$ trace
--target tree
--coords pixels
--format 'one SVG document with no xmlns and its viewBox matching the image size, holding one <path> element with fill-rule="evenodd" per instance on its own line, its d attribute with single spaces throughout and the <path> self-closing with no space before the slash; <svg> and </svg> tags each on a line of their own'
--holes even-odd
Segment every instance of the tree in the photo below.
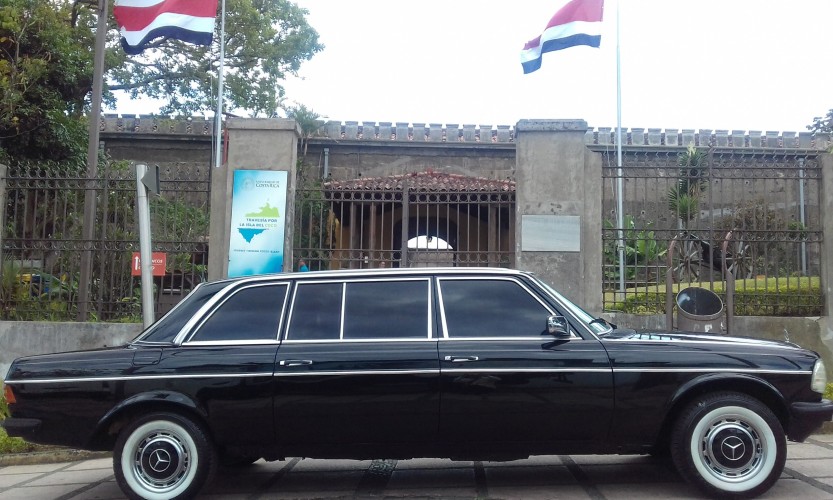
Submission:
<svg viewBox="0 0 833 500">
<path fill-rule="evenodd" d="M 242 110 L 253 116 L 273 116 L 282 105 L 284 90 L 280 83 L 287 75 L 296 75 L 302 63 L 324 48 L 318 41 L 318 34 L 307 22 L 305 16 L 309 12 L 286 0 L 226 0 L 225 81 L 224 96 L 228 109 Z M 108 67 L 109 90 L 126 90 L 132 99 L 144 96 L 168 101 L 160 111 L 164 114 L 179 114 L 186 115 L 216 109 L 216 81 L 219 64 L 219 19 L 215 27 L 214 42 L 211 47 L 197 46 L 174 40 L 155 41 L 142 56 L 129 57 L 116 47 L 116 40 L 111 40 Z"/>
<path fill-rule="evenodd" d="M 815 134 L 822 133 L 833 133 L 833 109 L 830 109 L 824 117 L 815 117 L 812 124 L 807 126 L 807 129 L 815 133 Z"/>
<path fill-rule="evenodd" d="M 0 10 L 0 161 L 55 161 L 83 166 L 86 146 L 86 124 L 82 119 L 86 98 L 92 82 L 92 53 L 94 17 L 88 9 L 73 3 L 57 0 L 4 0 Z"/>
<path fill-rule="evenodd" d="M 304 157 L 307 153 L 308 140 L 313 137 L 318 130 L 326 123 L 321 119 L 320 115 L 310 108 L 300 103 L 299 105 L 286 107 L 287 117 L 295 120 L 298 125 L 301 129 L 301 142 L 300 146 Z"/>
<path fill-rule="evenodd" d="M 92 84 L 97 1 L 91 0 L 4 0 L 0 6 L 0 162 L 12 163 L 26 160 L 68 162 L 83 168 L 86 160 L 87 126 L 84 113 L 89 109 Z M 226 99 L 229 108 L 243 110 L 253 116 L 272 116 L 282 104 L 284 90 L 279 82 L 287 76 L 297 74 L 301 64 L 323 49 L 316 32 L 304 18 L 308 12 L 287 0 L 228 0 L 226 30 Z M 126 90 L 132 98 L 148 97 L 166 99 L 162 113 L 186 115 L 216 109 L 215 85 L 219 58 L 219 22 L 216 27 L 215 42 L 211 47 L 196 46 L 173 40 L 158 40 L 141 56 L 129 57 L 120 49 L 115 21 L 111 17 L 106 57 L 105 102 L 114 103 L 113 90 Z"/>
</svg>

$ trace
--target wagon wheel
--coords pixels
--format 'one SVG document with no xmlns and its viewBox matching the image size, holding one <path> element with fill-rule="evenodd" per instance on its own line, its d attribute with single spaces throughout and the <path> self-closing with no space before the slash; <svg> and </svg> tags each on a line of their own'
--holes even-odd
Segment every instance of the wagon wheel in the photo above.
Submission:
<svg viewBox="0 0 833 500">
<path fill-rule="evenodd" d="M 750 244 L 742 240 L 731 242 L 729 254 L 729 261 L 727 269 L 736 279 L 747 279 L 753 277 L 754 270 L 753 267 L 754 260 L 752 248 Z"/>
<path fill-rule="evenodd" d="M 700 270 L 702 255 L 702 246 L 700 241 L 695 239 L 682 239 L 677 242 L 672 258 L 672 276 L 675 282 L 679 283 L 688 282 L 695 282 L 699 281 Z"/>
</svg>

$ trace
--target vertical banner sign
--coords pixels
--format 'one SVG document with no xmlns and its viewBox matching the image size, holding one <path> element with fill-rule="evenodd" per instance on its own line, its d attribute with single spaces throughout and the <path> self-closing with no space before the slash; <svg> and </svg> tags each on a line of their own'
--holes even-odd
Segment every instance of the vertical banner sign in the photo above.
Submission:
<svg viewBox="0 0 833 500">
<path fill-rule="evenodd" d="M 232 277 L 281 272 L 283 264 L 285 229 L 286 220 L 285 216 L 287 197 L 287 172 L 266 170 L 236 170 L 234 174 L 232 200 L 228 276 Z"/>
</svg>

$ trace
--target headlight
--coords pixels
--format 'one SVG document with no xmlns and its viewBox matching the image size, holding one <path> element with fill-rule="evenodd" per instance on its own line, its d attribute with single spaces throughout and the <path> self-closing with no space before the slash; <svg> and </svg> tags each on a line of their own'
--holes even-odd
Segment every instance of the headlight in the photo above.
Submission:
<svg viewBox="0 0 833 500">
<path fill-rule="evenodd" d="M 827 380 L 825 366 L 822 360 L 818 359 L 815 363 L 813 370 L 812 376 L 811 389 L 816 392 L 820 393 L 824 393 L 825 391 Z"/>
</svg>

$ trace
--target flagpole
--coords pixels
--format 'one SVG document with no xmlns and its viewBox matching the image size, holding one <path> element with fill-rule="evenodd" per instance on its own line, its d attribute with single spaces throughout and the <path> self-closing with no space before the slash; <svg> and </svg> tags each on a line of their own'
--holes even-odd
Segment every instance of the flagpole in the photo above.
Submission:
<svg viewBox="0 0 833 500">
<path fill-rule="evenodd" d="M 616 92 L 617 96 L 617 137 L 616 141 L 617 151 L 617 184 L 616 188 L 617 206 L 617 220 L 619 243 L 618 241 L 619 264 L 619 284 L 620 292 L 624 294 L 625 288 L 625 251 L 624 228 L 623 199 L 623 178 L 622 155 L 622 136 L 621 113 L 621 76 L 620 53 L 620 40 L 619 36 L 620 26 L 619 6 L 622 0 L 618 0 L 616 12 L 616 64 L 617 86 Z"/>
<path fill-rule="evenodd" d="M 215 123 L 214 127 L 215 133 L 215 144 L 214 167 L 217 168 L 221 167 L 222 125 L 223 96 L 224 90 L 224 69 L 225 15 L 225 0 L 221 0 L 220 43 L 218 77 L 217 109 L 215 117 Z"/>
<path fill-rule="evenodd" d="M 93 258 L 91 245 L 95 234 L 96 197 L 95 182 L 97 175 L 101 106 L 103 87 L 103 77 L 105 62 L 105 54 L 106 38 L 108 27 L 108 0 L 99 0 L 94 55 L 94 69 L 92 81 L 91 110 L 89 121 L 89 132 L 87 162 L 86 187 L 84 201 L 82 241 L 85 248 L 81 254 L 81 264 L 79 279 L 78 310 L 78 321 L 87 321 L 90 303 L 90 290 L 93 262 Z"/>
</svg>

